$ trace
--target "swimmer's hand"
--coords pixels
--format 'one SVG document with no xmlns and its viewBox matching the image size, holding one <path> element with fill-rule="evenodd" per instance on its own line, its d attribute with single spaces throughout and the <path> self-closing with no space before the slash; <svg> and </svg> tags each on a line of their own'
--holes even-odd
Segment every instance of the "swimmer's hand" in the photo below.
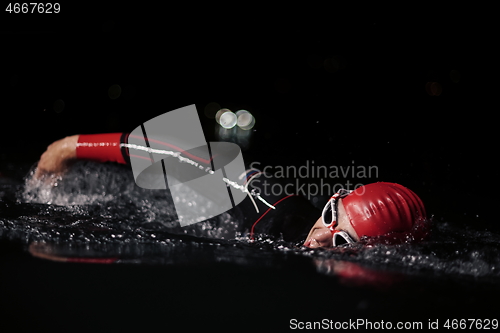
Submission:
<svg viewBox="0 0 500 333">
<path fill-rule="evenodd" d="M 74 136 L 69 136 L 54 142 L 48 146 L 46 151 L 42 154 L 37 166 L 34 176 L 35 178 L 39 178 L 45 175 L 51 174 L 54 175 L 60 175 L 67 169 L 70 163 L 76 159 L 76 149 L 79 135 L 72 135 Z"/>
</svg>

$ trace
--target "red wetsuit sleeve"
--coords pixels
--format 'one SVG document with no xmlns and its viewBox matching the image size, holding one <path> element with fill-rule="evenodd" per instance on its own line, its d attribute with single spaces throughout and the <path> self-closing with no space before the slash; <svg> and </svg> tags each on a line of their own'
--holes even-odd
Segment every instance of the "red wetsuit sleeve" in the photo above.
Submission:
<svg viewBox="0 0 500 333">
<path fill-rule="evenodd" d="M 106 133 L 104 134 L 85 134 L 79 135 L 79 137 L 76 149 L 76 153 L 77 159 L 86 159 L 101 162 L 115 162 L 123 164 L 127 164 L 127 153 L 125 148 L 124 148 L 119 144 L 126 142 L 127 133 Z"/>
</svg>

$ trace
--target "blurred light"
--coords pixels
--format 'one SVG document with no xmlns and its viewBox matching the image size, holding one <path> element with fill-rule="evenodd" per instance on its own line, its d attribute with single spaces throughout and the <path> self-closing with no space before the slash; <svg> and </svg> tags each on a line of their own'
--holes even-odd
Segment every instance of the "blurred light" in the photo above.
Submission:
<svg viewBox="0 0 500 333">
<path fill-rule="evenodd" d="M 237 126 L 244 130 L 250 130 L 255 124 L 255 119 L 251 113 L 246 110 L 240 110 L 236 112 L 237 120 Z"/>
<path fill-rule="evenodd" d="M 223 114 L 220 119 L 220 125 L 225 128 L 228 129 L 232 128 L 236 125 L 237 121 L 237 118 L 235 114 L 231 112 L 227 112 Z"/>
<path fill-rule="evenodd" d="M 220 126 L 216 126 L 216 136 L 217 140 L 222 141 L 230 142 L 234 135 L 233 131 L 237 130 L 235 129 L 237 128 L 227 129 L 226 129 Z"/>
<path fill-rule="evenodd" d="M 215 134 L 218 141 L 232 142 L 240 146 L 240 148 L 244 151 L 250 148 L 253 134 L 254 131 L 244 130 L 237 126 L 230 129 L 227 129 L 220 126 L 216 126 L 216 130 Z"/>
<path fill-rule="evenodd" d="M 460 76 L 461 78 L 460 72 L 457 70 L 451 70 L 450 73 L 450 78 L 452 82 L 457 83 L 460 81 Z"/>
<path fill-rule="evenodd" d="M 121 88 L 118 84 L 113 84 L 115 85 L 111 85 L 108 90 L 108 95 L 110 99 L 116 99 L 120 97 L 122 89 Z"/>
<path fill-rule="evenodd" d="M 442 87 L 440 83 L 438 82 L 427 82 L 425 86 L 426 92 L 431 96 L 437 96 L 441 95 L 442 91 Z"/>
<path fill-rule="evenodd" d="M 59 99 L 55 101 L 53 105 L 54 110 L 56 113 L 60 113 L 64 110 L 65 104 L 63 100 Z"/>
<path fill-rule="evenodd" d="M 218 124 L 220 124 L 220 121 L 219 121 L 222 114 L 229 111 L 230 112 L 232 112 L 228 109 L 224 108 L 223 109 L 219 109 L 216 114 L 215 119 Z"/>
<path fill-rule="evenodd" d="M 220 109 L 216 114 L 216 121 L 224 128 L 228 129 L 232 128 L 236 125 L 237 121 L 237 117 L 233 112 L 228 109 Z"/>
<path fill-rule="evenodd" d="M 220 105 L 219 104 L 215 102 L 211 102 L 206 105 L 204 111 L 206 117 L 210 119 L 214 119 L 217 113 L 217 111 L 221 109 Z"/>
</svg>

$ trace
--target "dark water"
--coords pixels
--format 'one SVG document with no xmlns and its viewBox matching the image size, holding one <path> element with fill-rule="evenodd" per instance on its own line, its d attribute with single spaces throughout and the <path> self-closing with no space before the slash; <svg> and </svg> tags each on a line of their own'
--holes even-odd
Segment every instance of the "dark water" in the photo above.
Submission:
<svg viewBox="0 0 500 333">
<path fill-rule="evenodd" d="M 253 241 L 237 231 L 238 221 L 228 213 L 220 215 L 215 224 L 199 223 L 186 228 L 176 228 L 174 210 L 168 205 L 166 192 L 140 189 L 134 183 L 129 169 L 120 165 L 79 162 L 64 177 L 43 182 L 31 180 L 30 173 L 23 179 L 2 179 L 0 190 L 0 219 L 2 302 L 7 317 L 21 327 L 61 330 L 65 328 L 104 329 L 112 318 L 112 328 L 168 327 L 181 324 L 187 329 L 221 327 L 243 329 L 250 326 L 283 330 L 290 329 L 290 319 L 306 322 L 326 319 L 340 321 L 363 319 L 381 322 L 406 320 L 421 322 L 424 328 L 437 320 L 443 326 L 447 319 L 498 319 L 495 302 L 500 295 L 500 235 L 492 230 L 435 219 L 431 238 L 420 244 L 366 246 L 359 244 L 348 248 L 311 250 L 301 246 L 263 237 Z M 193 194 L 185 193 L 184 199 L 189 200 Z M 29 313 L 31 321 L 24 320 Z"/>
</svg>

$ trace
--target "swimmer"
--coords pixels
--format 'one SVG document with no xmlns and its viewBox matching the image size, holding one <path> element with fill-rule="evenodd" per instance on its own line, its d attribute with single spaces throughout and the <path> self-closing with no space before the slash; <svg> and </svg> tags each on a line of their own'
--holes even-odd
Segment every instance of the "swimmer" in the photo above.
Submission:
<svg viewBox="0 0 500 333">
<path fill-rule="evenodd" d="M 257 185 L 266 182 L 277 182 L 255 169 L 249 169 L 246 174 L 249 190 L 259 191 L 262 200 L 253 200 L 251 195 L 232 210 L 243 222 L 243 228 L 250 231 L 250 237 L 260 234 L 282 237 L 285 241 L 298 242 L 309 248 L 330 248 L 363 241 L 368 243 L 381 242 L 390 243 L 408 241 L 416 241 L 424 239 L 428 233 L 428 226 L 425 208 L 420 198 L 410 189 L 396 183 L 379 182 L 360 186 L 355 191 L 341 190 L 333 195 L 321 211 L 317 209 L 304 197 L 297 195 L 283 195 L 263 194 Z M 76 160 L 84 159 L 99 162 L 114 162 L 129 165 L 131 156 L 126 146 L 128 133 L 109 133 L 105 134 L 75 135 L 66 137 L 52 143 L 42 155 L 38 163 L 34 176 L 38 178 L 48 174 L 61 175 Z"/>
</svg>

